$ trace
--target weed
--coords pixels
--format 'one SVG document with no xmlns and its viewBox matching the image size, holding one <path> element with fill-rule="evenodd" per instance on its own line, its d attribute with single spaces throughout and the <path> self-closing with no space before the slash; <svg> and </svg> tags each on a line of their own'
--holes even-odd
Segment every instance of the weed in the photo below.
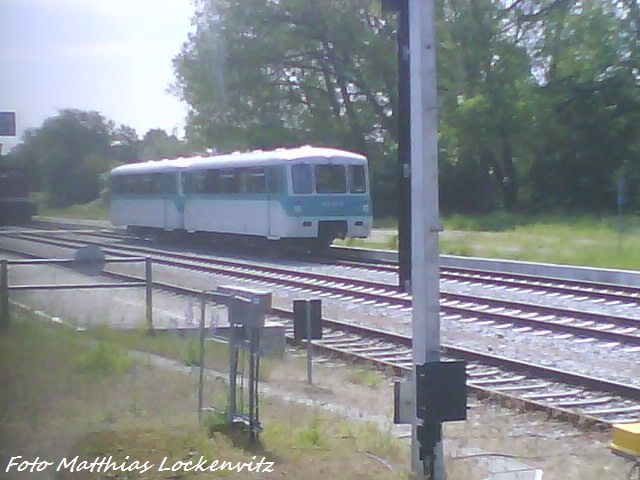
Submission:
<svg viewBox="0 0 640 480">
<path fill-rule="evenodd" d="M 376 371 L 371 369 L 355 368 L 349 370 L 348 376 L 348 380 L 353 383 L 366 386 L 372 388 L 376 388 L 379 384 L 381 379 L 380 374 Z"/>
<path fill-rule="evenodd" d="M 310 420 L 310 424 L 306 427 L 300 430 L 299 435 L 299 440 L 301 445 L 308 447 L 318 447 L 324 444 L 324 440 L 323 435 L 320 429 L 320 419 L 318 414 L 314 413 Z"/>
<path fill-rule="evenodd" d="M 89 350 L 78 355 L 76 359 L 76 364 L 82 372 L 94 375 L 113 375 L 122 374 L 128 371 L 133 364 L 133 362 L 123 350 L 101 339 L 97 344 L 90 348 Z"/>
<path fill-rule="evenodd" d="M 227 419 L 227 413 L 225 410 L 221 410 L 215 409 L 215 410 L 208 412 L 204 418 L 203 422 L 203 426 L 208 437 L 211 438 L 215 435 L 216 432 L 224 431 L 226 429 Z"/>
<path fill-rule="evenodd" d="M 193 338 L 187 339 L 187 343 L 184 355 L 184 361 L 186 365 L 191 366 L 200 366 L 200 348 L 198 340 Z"/>
<path fill-rule="evenodd" d="M 389 236 L 387 240 L 387 249 L 394 250 L 398 250 L 399 246 L 399 236 L 398 234 L 394 234 L 390 236 Z"/>
</svg>

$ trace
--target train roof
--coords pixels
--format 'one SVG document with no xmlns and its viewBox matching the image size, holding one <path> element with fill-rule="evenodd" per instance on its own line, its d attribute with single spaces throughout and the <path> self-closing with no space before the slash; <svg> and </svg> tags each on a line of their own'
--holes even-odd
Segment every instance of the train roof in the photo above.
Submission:
<svg viewBox="0 0 640 480">
<path fill-rule="evenodd" d="M 204 168 L 213 166 L 222 167 L 229 167 L 247 165 L 266 165 L 278 162 L 298 160 L 302 159 L 338 157 L 352 160 L 356 163 L 365 163 L 367 158 L 362 155 L 339 149 L 322 147 L 304 146 L 302 147 L 264 151 L 236 152 L 218 155 L 198 156 L 166 160 L 151 161 L 125 165 L 113 169 L 111 173 L 115 175 L 126 174 L 132 174 L 153 173 L 192 168 Z"/>
<path fill-rule="evenodd" d="M 179 170 L 184 168 L 191 163 L 192 158 L 188 158 L 180 157 L 181 158 L 173 159 L 153 160 L 142 162 L 127 164 L 116 167 L 110 171 L 112 175 L 154 173 Z"/>
</svg>

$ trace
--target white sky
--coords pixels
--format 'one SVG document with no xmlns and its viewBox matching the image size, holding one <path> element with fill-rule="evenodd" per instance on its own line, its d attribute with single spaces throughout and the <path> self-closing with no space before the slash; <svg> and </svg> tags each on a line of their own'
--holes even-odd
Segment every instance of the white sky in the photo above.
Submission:
<svg viewBox="0 0 640 480">
<path fill-rule="evenodd" d="M 56 115 L 60 109 L 69 108 L 98 111 L 111 121 L 133 127 L 140 136 L 152 128 L 162 128 L 170 134 L 174 131 L 182 137 L 186 107 L 167 91 L 174 78 L 172 61 L 187 38 L 194 9 L 190 0 L 0 0 L 0 111 L 16 111 L 17 133 L 16 138 L 0 137 L 4 154 L 19 141 L 25 128 L 39 127 L 46 118 Z"/>
</svg>

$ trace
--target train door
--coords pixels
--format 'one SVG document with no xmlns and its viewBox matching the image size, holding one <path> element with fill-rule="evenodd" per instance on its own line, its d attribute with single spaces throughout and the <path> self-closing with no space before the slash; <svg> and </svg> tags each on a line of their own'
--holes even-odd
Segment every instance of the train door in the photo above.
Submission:
<svg viewBox="0 0 640 480">
<path fill-rule="evenodd" d="M 269 207 L 269 197 L 267 185 L 265 167 L 249 167 L 239 169 L 241 188 L 241 194 L 246 199 L 238 203 L 244 206 L 241 213 L 248 225 L 244 227 L 242 233 L 246 233 L 263 236 L 270 236 Z"/>
<path fill-rule="evenodd" d="M 183 228 L 182 221 L 182 217 L 179 192 L 178 189 L 178 175 L 173 172 L 165 172 L 163 175 L 163 192 L 162 196 L 163 224 L 165 230 L 171 230 L 179 228 Z"/>
<path fill-rule="evenodd" d="M 281 199 L 285 193 L 285 166 L 272 166 L 266 168 L 267 192 L 267 200 L 268 208 L 267 212 L 268 230 L 267 238 L 274 239 L 278 239 L 282 236 L 283 228 L 281 224 L 283 215 L 281 204 Z"/>
</svg>

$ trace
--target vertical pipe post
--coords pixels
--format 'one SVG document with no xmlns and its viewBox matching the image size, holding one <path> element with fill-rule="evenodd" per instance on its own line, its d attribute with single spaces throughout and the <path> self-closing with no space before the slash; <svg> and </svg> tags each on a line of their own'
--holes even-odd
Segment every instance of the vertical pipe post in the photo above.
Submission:
<svg viewBox="0 0 640 480">
<path fill-rule="evenodd" d="M 206 305 L 206 292 L 203 290 L 201 297 L 200 333 L 199 369 L 198 399 L 198 420 L 200 424 L 202 422 L 203 400 L 204 363 L 204 351 L 205 329 Z"/>
<path fill-rule="evenodd" d="M 146 319 L 148 330 L 149 335 L 153 335 L 154 333 L 152 311 L 152 262 L 150 257 L 145 257 L 145 279 L 146 301 Z"/>
<path fill-rule="evenodd" d="M 411 195 L 412 295 L 413 359 L 415 366 L 440 360 L 439 257 L 438 235 L 441 229 L 439 219 L 437 152 L 437 106 L 436 73 L 436 46 L 434 12 L 434 0 L 409 0 L 410 77 L 411 107 Z M 413 425 L 412 460 L 413 471 L 418 475 L 426 475 L 431 480 L 444 480 L 444 467 L 440 423 L 434 424 L 436 441 L 425 449 L 423 462 L 420 458 L 417 439 L 417 427 L 422 421 L 415 415 Z M 414 380 L 418 371 L 414 366 Z"/>
<path fill-rule="evenodd" d="M 257 327 L 249 321 L 248 331 L 249 337 L 249 417 L 249 439 L 252 444 L 257 439 L 256 435 L 257 429 L 257 423 L 255 418 L 255 399 L 256 395 L 255 382 L 256 374 L 255 370 L 256 360 L 256 341 Z"/>
<path fill-rule="evenodd" d="M 398 174 L 397 178 L 398 186 L 398 239 L 399 289 L 404 292 L 411 292 L 411 179 L 410 175 L 411 153 L 411 121 L 409 31 L 408 0 L 401 0 L 397 3 L 398 11 L 397 59 L 398 73 L 398 148 L 397 152 L 398 160 Z"/>
<path fill-rule="evenodd" d="M 234 296 L 228 305 L 229 325 L 229 343 L 229 391 L 228 402 L 227 421 L 229 425 L 232 425 L 234 417 L 236 414 L 236 392 L 238 365 L 238 340 L 236 340 L 237 334 L 236 332 L 237 326 L 234 309 L 235 302 L 239 301 Z"/>
<path fill-rule="evenodd" d="M 313 385 L 312 376 L 312 343 L 311 320 L 311 303 L 308 301 L 305 302 L 306 312 L 306 319 L 307 341 L 307 378 L 309 385 Z"/>
<path fill-rule="evenodd" d="M 4 259 L 0 263 L 0 332 L 4 332 L 8 330 L 10 325 L 8 296 L 9 292 L 8 277 L 8 260 Z"/>
</svg>

